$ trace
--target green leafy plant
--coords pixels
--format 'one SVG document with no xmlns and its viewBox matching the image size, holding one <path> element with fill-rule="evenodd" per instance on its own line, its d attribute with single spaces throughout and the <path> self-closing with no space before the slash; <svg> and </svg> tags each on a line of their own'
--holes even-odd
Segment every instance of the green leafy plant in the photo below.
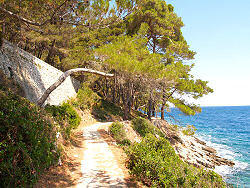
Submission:
<svg viewBox="0 0 250 188">
<path fill-rule="evenodd" d="M 137 118 L 136 118 L 132 120 L 132 124 L 134 129 L 135 130 L 143 137 L 144 137 L 148 134 L 150 133 L 156 135 L 164 137 L 164 134 L 156 127 L 149 121 L 146 119 L 139 117 Z"/>
<path fill-rule="evenodd" d="M 196 130 L 198 129 L 194 128 L 196 127 L 192 125 L 188 125 L 182 130 L 183 134 L 188 135 L 194 135 Z"/>
<path fill-rule="evenodd" d="M 129 145 L 131 144 L 130 139 L 129 141 L 126 137 L 126 134 L 125 129 L 123 124 L 119 122 L 114 122 L 116 123 L 112 123 L 112 124 L 109 128 L 109 132 L 111 136 L 115 139 L 118 144 L 125 145 Z"/>
<path fill-rule="evenodd" d="M 100 102 L 96 105 L 93 108 L 92 113 L 95 117 L 101 121 L 111 120 L 114 121 L 119 121 L 124 114 L 123 113 L 122 109 L 118 106 L 114 104 L 113 103 L 106 100 L 100 100 Z"/>
<path fill-rule="evenodd" d="M 80 109 L 84 110 L 85 109 L 92 109 L 92 107 L 98 104 L 100 100 L 100 98 L 93 90 L 89 88 L 87 84 L 83 84 L 81 88 L 78 91 L 77 96 L 76 103 Z"/>
<path fill-rule="evenodd" d="M 217 187 L 226 187 L 222 179 L 219 175 L 212 171 L 206 171 L 202 169 L 197 168 L 182 161 L 176 153 L 172 147 L 167 139 L 161 137 L 157 138 L 152 134 L 147 134 L 140 143 L 135 143 L 130 146 L 125 148 L 128 158 L 127 166 L 130 170 L 131 174 L 136 176 L 139 180 L 143 181 L 147 185 L 153 187 Z"/>
<path fill-rule="evenodd" d="M 0 180 L 0 187 L 29 187 L 35 183 L 40 173 L 56 161 L 59 157 L 59 153 L 56 148 L 56 126 L 52 124 L 52 122 L 45 112 L 27 100 L 16 95 L 9 91 L 4 92 L 0 89 Z"/>
<path fill-rule="evenodd" d="M 69 137 L 72 129 L 77 128 L 80 123 L 81 119 L 81 118 L 77 113 L 75 109 L 69 104 L 67 103 L 63 103 L 61 106 L 47 105 L 45 109 L 48 112 L 52 115 L 59 124 L 62 132 L 63 132 L 67 139 Z"/>
</svg>

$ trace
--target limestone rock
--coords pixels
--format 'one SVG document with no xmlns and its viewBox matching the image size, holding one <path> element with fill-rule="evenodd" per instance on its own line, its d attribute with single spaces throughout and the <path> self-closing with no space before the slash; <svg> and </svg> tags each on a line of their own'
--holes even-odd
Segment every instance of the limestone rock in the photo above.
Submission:
<svg viewBox="0 0 250 188">
<path fill-rule="evenodd" d="M 213 148 L 210 147 L 206 145 L 206 143 L 193 136 L 184 135 L 182 132 L 176 129 L 165 121 L 164 120 L 154 119 L 152 122 L 155 126 L 159 128 L 165 134 L 167 139 L 168 139 L 178 155 L 182 158 L 181 159 L 197 167 L 214 168 L 221 165 L 233 166 L 235 163 L 227 159 L 225 159 L 216 155 L 217 151 Z"/>
</svg>

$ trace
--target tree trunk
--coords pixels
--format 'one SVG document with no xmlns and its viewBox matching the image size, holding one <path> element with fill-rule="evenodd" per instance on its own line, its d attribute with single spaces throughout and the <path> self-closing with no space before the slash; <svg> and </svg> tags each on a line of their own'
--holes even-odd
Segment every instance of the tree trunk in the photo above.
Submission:
<svg viewBox="0 0 250 188">
<path fill-rule="evenodd" d="M 152 116 L 155 117 L 156 115 L 155 103 L 152 108 Z"/>
<path fill-rule="evenodd" d="M 128 120 L 128 117 L 129 111 L 127 103 L 124 103 L 124 120 Z"/>
<path fill-rule="evenodd" d="M 139 107 L 139 103 L 137 98 L 136 97 L 134 101 L 135 105 L 134 103 L 134 109 L 137 111 Z"/>
<path fill-rule="evenodd" d="M 161 118 L 163 121 L 165 117 L 164 116 L 165 103 L 163 101 L 161 108 Z"/>
<path fill-rule="evenodd" d="M 150 94 L 150 98 L 148 102 L 148 111 L 147 116 L 148 114 L 148 119 L 151 120 L 152 108 L 152 94 Z"/>
<path fill-rule="evenodd" d="M 114 83 L 113 81 L 114 84 L 112 88 L 112 99 L 113 103 L 117 104 L 116 103 L 116 98 L 117 84 L 117 79 L 116 72 L 114 72 Z"/>
<path fill-rule="evenodd" d="M 47 89 L 42 96 L 37 102 L 38 106 L 42 106 L 46 99 L 47 99 L 51 92 L 55 90 L 58 86 L 62 84 L 65 79 L 73 73 L 78 72 L 84 72 L 98 75 L 107 77 L 111 77 L 115 76 L 113 74 L 109 74 L 102 72 L 94 70 L 83 68 L 75 68 L 77 69 L 72 69 L 65 72 L 60 76 L 58 80 Z"/>
<path fill-rule="evenodd" d="M 174 94 L 177 89 L 176 87 L 168 97 L 167 95 L 167 99 L 165 95 L 165 90 L 163 90 L 163 100 L 161 110 L 161 119 L 164 120 L 164 111 L 166 102 L 168 101 L 170 97 Z"/>
<path fill-rule="evenodd" d="M 54 52 L 55 38 L 52 43 L 48 52 L 48 54 L 45 60 L 45 62 L 51 65 L 54 65 L 54 56 L 55 56 Z"/>
<path fill-rule="evenodd" d="M 163 89 L 162 103 L 161 110 L 161 120 L 164 120 L 165 116 L 164 118 L 164 111 L 166 102 L 165 89 Z"/>
</svg>

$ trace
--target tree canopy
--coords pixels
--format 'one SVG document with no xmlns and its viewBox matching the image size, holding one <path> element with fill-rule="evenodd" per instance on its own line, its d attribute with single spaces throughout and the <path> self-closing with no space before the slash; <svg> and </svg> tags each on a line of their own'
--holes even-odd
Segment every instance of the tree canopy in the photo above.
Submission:
<svg viewBox="0 0 250 188">
<path fill-rule="evenodd" d="M 161 118 L 164 119 L 164 110 L 172 104 L 186 114 L 191 115 L 201 111 L 199 106 L 190 102 L 190 98 L 197 99 L 213 91 L 208 85 L 208 82 L 193 78 L 190 72 L 194 65 L 189 62 L 195 57 L 195 52 L 191 50 L 181 31 L 184 24 L 182 20 L 174 11 L 174 7 L 163 0 L 79 0 L 0 0 L 0 22 L 2 26 L 0 30 L 4 38 L 14 43 L 50 64 L 64 71 L 74 68 L 89 68 L 114 74 L 114 78 L 98 78 L 94 76 L 76 74 L 78 79 L 89 82 L 93 89 L 105 98 L 123 107 L 125 116 L 127 119 L 132 109 L 145 111 L 150 119 L 161 107 Z"/>
</svg>

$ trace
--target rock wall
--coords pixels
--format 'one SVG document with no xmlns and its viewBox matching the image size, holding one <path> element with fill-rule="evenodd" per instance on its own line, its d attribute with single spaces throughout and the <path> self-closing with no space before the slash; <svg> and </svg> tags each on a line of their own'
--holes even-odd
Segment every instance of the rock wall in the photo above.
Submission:
<svg viewBox="0 0 250 188">
<path fill-rule="evenodd" d="M 17 81 L 23 89 L 25 93 L 25 97 L 32 102 L 36 103 L 37 101 L 48 87 L 52 85 L 59 77 L 63 72 L 37 58 L 31 54 L 19 48 L 15 45 L 7 41 L 4 41 L 2 48 L 0 51 L 0 68 L 6 76 L 11 78 Z M 74 79 L 69 76 L 57 89 L 52 92 L 44 104 L 58 105 L 71 97 L 74 97 L 80 85 L 80 83 Z"/>
</svg>

